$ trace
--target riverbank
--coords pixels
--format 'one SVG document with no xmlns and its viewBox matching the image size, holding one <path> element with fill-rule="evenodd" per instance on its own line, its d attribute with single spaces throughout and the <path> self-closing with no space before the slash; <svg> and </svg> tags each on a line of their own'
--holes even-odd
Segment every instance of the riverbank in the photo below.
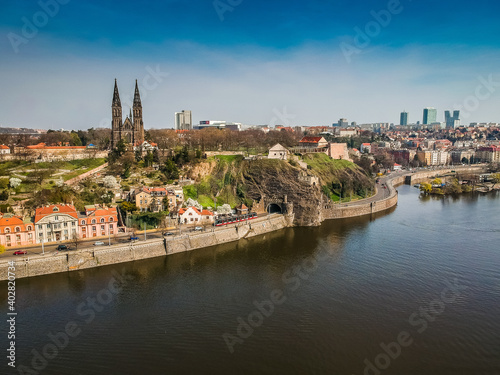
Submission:
<svg viewBox="0 0 500 375">
<path fill-rule="evenodd" d="M 15 260 L 15 270 L 16 278 L 23 278 L 63 272 L 83 270 L 84 269 L 163 256 L 245 239 L 276 231 L 289 226 L 285 216 L 275 214 L 268 217 L 261 217 L 234 227 L 218 228 L 210 232 L 204 232 L 132 243 L 112 245 L 104 248 L 88 249 L 77 251 L 71 251 L 23 257 Z M 6 280 L 8 276 L 9 261 L 13 258 L 0 261 L 0 280 Z"/>
<path fill-rule="evenodd" d="M 140 242 L 114 245 L 105 248 L 63 252 L 41 255 L 23 257 L 14 259 L 16 263 L 16 278 L 20 278 L 72 271 L 168 255 L 241 240 L 261 235 L 283 229 L 292 225 L 293 215 L 283 215 L 275 214 L 268 217 L 261 217 L 234 227 L 216 228 L 209 232 L 195 233 Z M 409 173 L 403 172 L 394 173 L 382 179 L 375 195 L 369 198 L 350 203 L 338 205 L 330 201 L 322 203 L 318 213 L 320 222 L 331 219 L 342 219 L 369 215 L 384 212 L 396 206 L 398 202 L 398 194 L 396 187 L 402 184 L 448 173 L 458 169 L 444 168 L 432 171 L 425 171 Z M 6 280 L 8 276 L 8 269 L 11 258 L 0 261 L 0 280 Z M 459 168 L 463 171 L 472 171 L 471 168 Z M 480 171 L 476 166 L 474 171 Z"/>
</svg>

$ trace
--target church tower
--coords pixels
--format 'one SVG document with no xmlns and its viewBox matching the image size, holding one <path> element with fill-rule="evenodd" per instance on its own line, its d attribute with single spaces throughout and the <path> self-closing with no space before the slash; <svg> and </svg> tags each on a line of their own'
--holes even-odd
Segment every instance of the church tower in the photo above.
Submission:
<svg viewBox="0 0 500 375">
<path fill-rule="evenodd" d="M 114 149 L 117 145 L 118 141 L 120 140 L 122 136 L 121 132 L 122 126 L 122 108 L 117 85 L 117 80 L 115 79 L 114 91 L 112 105 L 112 120 L 111 143 L 111 149 Z"/>
<path fill-rule="evenodd" d="M 112 110 L 111 149 L 113 150 L 117 147 L 118 143 L 121 139 L 125 140 L 131 148 L 140 145 L 144 142 L 144 129 L 142 115 L 142 106 L 137 81 L 136 81 L 133 105 L 130 112 L 130 115 L 126 117 L 125 121 L 122 120 L 122 108 L 117 85 L 117 80 L 115 79 L 114 91 L 112 105 Z"/>
<path fill-rule="evenodd" d="M 133 106 L 133 121 L 134 143 L 137 145 L 141 145 L 144 141 L 144 131 L 142 115 L 142 107 L 138 85 L 136 80 L 134 97 Z"/>
</svg>

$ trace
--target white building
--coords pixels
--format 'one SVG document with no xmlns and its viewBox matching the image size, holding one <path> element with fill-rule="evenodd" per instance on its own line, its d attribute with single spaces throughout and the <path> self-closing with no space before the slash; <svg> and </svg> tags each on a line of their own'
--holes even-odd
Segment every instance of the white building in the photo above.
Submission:
<svg viewBox="0 0 500 375">
<path fill-rule="evenodd" d="M 0 145 L 0 154 L 10 154 L 10 148 L 8 146 L 4 145 Z"/>
<path fill-rule="evenodd" d="M 274 159 L 287 160 L 289 155 L 289 152 L 285 147 L 278 143 L 269 149 L 268 159 Z"/>
<path fill-rule="evenodd" d="M 175 115 L 175 129 L 178 130 L 192 130 L 192 115 L 191 111 L 187 110 L 183 110 L 182 112 L 176 112 Z"/>
<path fill-rule="evenodd" d="M 183 224 L 200 224 L 213 223 L 214 219 L 214 214 L 206 209 L 201 211 L 195 207 L 188 207 L 186 208 L 181 208 L 179 211 L 179 222 Z"/>
</svg>

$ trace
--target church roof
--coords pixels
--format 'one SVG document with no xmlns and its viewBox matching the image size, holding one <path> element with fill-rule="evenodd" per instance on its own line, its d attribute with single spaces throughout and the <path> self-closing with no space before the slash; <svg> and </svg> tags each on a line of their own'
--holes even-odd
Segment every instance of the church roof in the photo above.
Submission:
<svg viewBox="0 0 500 375">
<path fill-rule="evenodd" d="M 118 90 L 117 84 L 117 80 L 115 79 L 114 91 L 113 98 L 113 106 L 120 106 L 121 108 L 121 103 Z"/>
<path fill-rule="evenodd" d="M 141 107 L 142 106 L 141 102 L 140 95 L 138 87 L 137 80 L 136 81 L 134 97 L 134 107 L 139 106 L 137 107 Z"/>
</svg>

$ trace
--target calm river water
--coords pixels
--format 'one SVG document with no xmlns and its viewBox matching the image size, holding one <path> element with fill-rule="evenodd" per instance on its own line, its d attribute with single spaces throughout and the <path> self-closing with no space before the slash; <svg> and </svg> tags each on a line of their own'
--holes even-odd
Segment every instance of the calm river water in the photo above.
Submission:
<svg viewBox="0 0 500 375">
<path fill-rule="evenodd" d="M 394 211 L 378 217 L 326 222 L 320 227 L 288 229 L 258 238 L 161 258 L 83 271 L 17 280 L 16 365 L 38 370 L 26 374 L 246 374 L 415 374 L 457 375 L 500 374 L 500 235 L 499 195 L 436 199 L 421 199 L 416 188 L 401 186 L 399 205 Z M 4 354 L 1 374 L 18 374 L 8 366 Z M 2 325 L 2 343 L 6 342 L 5 321 Z M 6 293 L 2 293 L 1 304 L 7 307 Z"/>
</svg>

